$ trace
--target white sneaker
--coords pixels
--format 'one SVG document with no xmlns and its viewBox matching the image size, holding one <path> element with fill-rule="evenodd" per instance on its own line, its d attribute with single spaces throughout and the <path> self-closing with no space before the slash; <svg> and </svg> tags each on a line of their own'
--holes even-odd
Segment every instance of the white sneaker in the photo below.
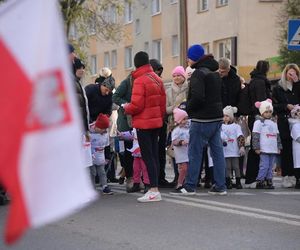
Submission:
<svg viewBox="0 0 300 250">
<path fill-rule="evenodd" d="M 253 182 L 249 184 L 245 184 L 244 187 L 250 189 L 256 189 L 256 182 Z"/>
<path fill-rule="evenodd" d="M 293 185 L 290 181 L 289 176 L 286 176 L 282 178 L 282 187 L 286 188 L 290 188 L 294 186 Z"/>
<path fill-rule="evenodd" d="M 145 195 L 137 199 L 138 202 L 143 202 L 143 203 L 147 202 L 151 202 L 160 201 L 162 200 L 160 192 L 156 192 L 148 191 Z"/>
<path fill-rule="evenodd" d="M 290 184 L 291 183 L 293 187 L 296 185 L 296 180 L 295 176 L 290 176 L 288 177 L 289 179 Z"/>
</svg>

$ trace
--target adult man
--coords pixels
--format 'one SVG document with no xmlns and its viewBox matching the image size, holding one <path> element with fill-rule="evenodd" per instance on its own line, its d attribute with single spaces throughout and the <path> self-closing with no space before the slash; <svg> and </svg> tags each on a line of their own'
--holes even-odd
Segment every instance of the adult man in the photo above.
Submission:
<svg viewBox="0 0 300 250">
<path fill-rule="evenodd" d="M 204 55 L 204 50 L 202 46 L 197 44 L 190 47 L 187 54 L 189 66 L 196 69 L 191 76 L 187 100 L 187 110 L 188 114 L 191 119 L 190 136 L 188 156 L 189 156 L 189 167 L 184 186 L 183 188 L 177 191 L 178 194 L 187 195 L 194 195 L 197 184 L 200 169 L 203 155 L 203 149 L 206 145 L 210 145 L 211 154 L 214 164 L 213 168 L 215 184 L 209 192 L 211 194 L 226 195 L 225 176 L 225 161 L 223 152 L 223 148 L 220 136 L 220 131 L 223 118 L 222 101 L 222 81 L 217 71 L 218 69 L 218 62 L 214 60 L 213 55 Z"/>
<path fill-rule="evenodd" d="M 231 67 L 229 59 L 225 58 L 221 58 L 220 60 L 219 58 L 219 73 L 221 77 L 223 82 L 223 86 L 222 97 L 223 107 L 229 106 L 237 107 L 238 103 L 239 94 L 241 89 L 241 84 L 240 77 L 236 74 L 236 70 L 232 65 Z"/>
<path fill-rule="evenodd" d="M 134 81 L 132 92 L 131 101 L 130 103 L 122 105 L 126 114 L 132 115 L 132 126 L 137 129 L 138 140 L 141 151 L 142 157 L 147 167 L 150 183 L 150 190 L 142 197 L 138 198 L 138 202 L 146 202 L 161 201 L 161 195 L 158 189 L 158 173 L 159 169 L 158 150 L 158 137 L 159 131 L 163 124 L 163 121 L 166 110 L 166 96 L 162 80 L 154 73 L 152 68 L 149 63 L 149 58 L 147 52 L 139 51 L 134 58 L 134 62 L 136 69 L 132 74 Z"/>
</svg>

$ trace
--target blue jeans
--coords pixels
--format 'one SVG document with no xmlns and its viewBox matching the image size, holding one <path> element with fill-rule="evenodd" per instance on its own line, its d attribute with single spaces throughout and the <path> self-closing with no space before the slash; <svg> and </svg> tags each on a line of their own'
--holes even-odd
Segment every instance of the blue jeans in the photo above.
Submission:
<svg viewBox="0 0 300 250">
<path fill-rule="evenodd" d="M 262 181 L 266 179 L 268 180 L 272 180 L 273 176 L 273 168 L 276 158 L 276 154 L 269 154 L 261 153 L 260 155 L 259 172 L 257 178 L 258 181 Z"/>
<path fill-rule="evenodd" d="M 185 185 L 189 189 L 195 190 L 197 185 L 199 173 L 200 173 L 201 165 L 203 154 L 203 150 L 206 145 L 210 145 L 211 155 L 214 163 L 213 170 L 215 184 L 215 188 L 220 191 L 226 190 L 225 181 L 225 160 L 223 150 L 223 146 L 220 135 L 222 121 L 216 122 L 203 123 L 199 122 L 191 122 L 190 133 L 189 147 L 188 151 L 189 161 L 189 165 Z"/>
</svg>

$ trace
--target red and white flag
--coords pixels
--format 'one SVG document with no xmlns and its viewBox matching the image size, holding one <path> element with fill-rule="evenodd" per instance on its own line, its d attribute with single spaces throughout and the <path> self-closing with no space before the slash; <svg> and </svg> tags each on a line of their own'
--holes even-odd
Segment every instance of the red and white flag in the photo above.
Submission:
<svg viewBox="0 0 300 250">
<path fill-rule="evenodd" d="M 68 61 L 66 41 L 63 28 L 63 23 L 59 12 L 57 0 L 22 0 L 10 1 L 0 5 L 0 138 L 0 183 L 4 185 L 11 197 L 7 225 L 5 231 L 5 242 L 12 243 L 18 239 L 27 228 L 40 226 L 66 216 L 96 198 L 96 194 L 92 187 L 84 162 L 82 147 L 82 138 L 81 123 L 75 97 L 75 91 L 71 78 L 71 68 Z"/>
</svg>

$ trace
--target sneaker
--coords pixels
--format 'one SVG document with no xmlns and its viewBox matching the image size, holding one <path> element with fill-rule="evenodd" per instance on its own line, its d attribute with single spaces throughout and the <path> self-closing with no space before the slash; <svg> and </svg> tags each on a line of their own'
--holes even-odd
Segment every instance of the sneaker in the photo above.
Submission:
<svg viewBox="0 0 300 250">
<path fill-rule="evenodd" d="M 125 181 L 125 177 L 120 177 L 118 181 L 119 184 L 122 185 L 123 185 Z"/>
<path fill-rule="evenodd" d="M 107 182 L 113 183 L 117 183 L 120 181 L 116 178 L 111 178 L 107 180 L 109 181 Z"/>
<path fill-rule="evenodd" d="M 296 180 L 295 176 L 289 176 L 289 182 L 292 183 L 293 186 L 297 185 L 296 184 Z"/>
<path fill-rule="evenodd" d="M 163 188 L 170 188 L 174 187 L 174 183 L 171 183 L 169 182 L 165 179 L 161 179 L 160 181 L 159 179 L 158 186 L 158 187 Z"/>
<path fill-rule="evenodd" d="M 222 196 L 227 195 L 227 191 L 225 190 L 217 190 L 215 186 L 213 186 L 209 192 L 208 190 L 208 193 L 214 195 L 218 195 Z"/>
<path fill-rule="evenodd" d="M 170 192 L 170 194 L 175 195 L 183 195 L 187 196 L 191 195 L 195 195 L 197 193 L 194 190 L 186 187 L 182 187 L 177 189 L 176 189 L 172 192 Z"/>
<path fill-rule="evenodd" d="M 284 176 L 282 179 L 282 187 L 286 188 L 290 188 L 294 186 L 293 185 L 290 181 L 289 176 Z"/>
<path fill-rule="evenodd" d="M 138 202 L 146 203 L 147 202 L 153 202 L 160 201 L 162 200 L 160 192 L 156 192 L 148 191 L 145 195 L 137 199 Z"/>
<path fill-rule="evenodd" d="M 264 180 L 257 180 L 256 185 L 256 189 L 264 189 L 266 187 L 265 182 Z"/>
<path fill-rule="evenodd" d="M 245 188 L 251 189 L 255 189 L 256 187 L 256 182 L 251 182 L 253 183 L 243 185 L 245 186 Z"/>
<path fill-rule="evenodd" d="M 112 195 L 113 193 L 109 187 L 107 186 L 105 187 L 104 188 L 102 191 L 104 195 Z"/>
</svg>

